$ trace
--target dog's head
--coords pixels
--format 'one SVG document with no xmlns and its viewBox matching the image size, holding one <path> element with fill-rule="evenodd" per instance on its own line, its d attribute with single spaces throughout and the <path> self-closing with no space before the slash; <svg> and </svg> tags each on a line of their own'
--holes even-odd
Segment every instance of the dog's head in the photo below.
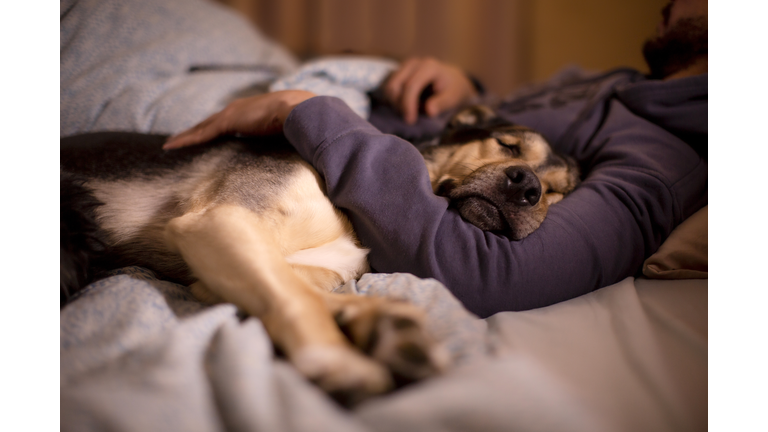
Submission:
<svg viewBox="0 0 768 432">
<path fill-rule="evenodd" d="M 567 156 L 556 154 L 541 135 L 525 127 L 512 124 L 501 119 L 489 108 L 482 106 L 472 106 L 455 115 L 437 145 L 429 147 L 422 151 L 429 170 L 433 191 L 438 195 L 447 197 L 465 220 L 484 230 L 502 233 L 515 240 L 522 239 L 538 228 L 546 216 L 549 206 L 559 201 L 576 187 L 579 181 L 578 168 L 574 160 Z"/>
</svg>

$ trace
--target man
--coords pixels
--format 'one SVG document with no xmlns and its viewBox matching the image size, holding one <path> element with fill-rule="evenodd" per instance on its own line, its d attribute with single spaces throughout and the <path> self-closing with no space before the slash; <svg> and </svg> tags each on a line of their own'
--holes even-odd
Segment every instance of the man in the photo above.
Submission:
<svg viewBox="0 0 768 432">
<path fill-rule="evenodd" d="M 529 95 L 505 101 L 499 108 L 503 118 L 539 130 L 556 149 L 576 157 L 585 176 L 579 188 L 551 209 L 540 229 L 519 242 L 479 230 L 448 208 L 446 199 L 433 195 L 423 159 L 411 144 L 384 132 L 395 132 L 424 123 L 429 130 L 429 118 L 417 119 L 418 96 L 430 84 L 434 94 L 426 100 L 424 111 L 431 116 L 465 101 L 476 93 L 469 80 L 457 68 L 429 59 L 407 61 L 388 81 L 384 92 L 406 121 L 398 122 L 374 111 L 369 124 L 338 100 L 301 91 L 287 91 L 238 100 L 192 129 L 169 139 L 167 149 L 203 142 L 222 133 L 264 134 L 282 131 L 299 152 L 324 178 L 330 199 L 349 216 L 363 244 L 371 248 L 370 263 L 378 272 L 407 272 L 441 281 L 473 312 L 484 317 L 499 311 L 529 309 L 557 303 L 614 283 L 636 273 L 645 258 L 656 250 L 674 227 L 707 203 L 707 167 L 706 163 L 707 107 L 706 1 L 679 0 L 666 7 L 657 35 L 644 49 L 654 80 L 626 68 L 595 76 L 573 77 L 544 87 Z"/>
</svg>

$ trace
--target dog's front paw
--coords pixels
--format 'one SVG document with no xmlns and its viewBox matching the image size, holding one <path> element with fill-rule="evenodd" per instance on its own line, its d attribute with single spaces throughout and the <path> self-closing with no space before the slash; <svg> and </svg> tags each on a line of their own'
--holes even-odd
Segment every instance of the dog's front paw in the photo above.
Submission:
<svg viewBox="0 0 768 432">
<path fill-rule="evenodd" d="M 302 374 L 328 393 L 342 405 L 351 406 L 373 396 L 387 392 L 394 386 L 390 375 L 386 368 L 356 351 L 353 347 L 339 346 L 322 346 L 316 345 L 304 348 L 292 358 L 292 362 Z"/>
<path fill-rule="evenodd" d="M 446 369 L 451 361 L 446 349 L 432 338 L 426 329 L 424 311 L 408 303 L 378 298 L 366 298 L 367 301 L 345 305 L 336 315 L 336 319 L 342 329 L 359 348 L 374 359 L 387 367 L 398 385 L 402 385 L 438 374 Z"/>
</svg>

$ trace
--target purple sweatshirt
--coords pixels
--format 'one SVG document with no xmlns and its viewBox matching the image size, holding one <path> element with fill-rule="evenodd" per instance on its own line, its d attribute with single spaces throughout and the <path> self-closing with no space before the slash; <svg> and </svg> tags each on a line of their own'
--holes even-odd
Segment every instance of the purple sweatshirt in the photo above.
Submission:
<svg viewBox="0 0 768 432">
<path fill-rule="evenodd" d="M 483 318 L 500 311 L 533 309 L 567 300 L 635 275 L 646 257 L 655 252 L 674 227 L 707 203 L 707 163 L 692 147 L 707 148 L 707 75 L 664 82 L 647 80 L 635 71 L 623 70 L 549 87 L 531 95 L 502 104 L 500 113 L 511 121 L 539 130 L 557 150 L 573 155 L 581 165 L 584 182 L 560 203 L 553 205 L 540 228 L 520 242 L 483 231 L 463 220 L 444 198 L 434 195 L 422 157 L 412 144 L 391 134 L 386 134 L 352 112 L 340 99 L 317 96 L 298 105 L 286 120 L 284 132 L 290 142 L 324 179 L 330 199 L 349 216 L 364 246 L 371 248 L 370 265 L 378 272 L 407 272 L 441 281 L 471 311 Z M 371 118 L 384 131 L 389 121 Z"/>
</svg>

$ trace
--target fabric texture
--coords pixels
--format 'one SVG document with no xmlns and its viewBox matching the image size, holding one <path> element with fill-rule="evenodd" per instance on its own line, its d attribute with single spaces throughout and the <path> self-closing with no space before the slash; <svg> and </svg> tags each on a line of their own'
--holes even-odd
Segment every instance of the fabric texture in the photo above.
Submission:
<svg viewBox="0 0 768 432">
<path fill-rule="evenodd" d="M 266 38 L 241 16 L 220 4 L 205 0 L 62 0 L 60 4 L 60 136 L 66 136 L 87 132 L 112 130 L 172 134 L 192 126 L 221 109 L 238 95 L 265 92 L 271 80 L 297 69 L 299 63 L 288 51 Z"/>
<path fill-rule="evenodd" d="M 146 269 L 130 267 L 89 286 L 60 313 L 61 430 L 217 431 L 222 430 L 307 431 L 526 431 L 559 430 L 600 432 L 607 431 L 698 431 L 707 427 L 707 281 L 659 281 L 626 279 L 618 284 L 554 306 L 523 312 L 503 312 L 483 321 L 467 313 L 442 284 L 405 275 L 367 275 L 344 290 L 407 298 L 428 309 L 430 323 L 443 327 L 442 318 L 449 319 L 450 335 L 439 338 L 465 355 L 447 373 L 369 400 L 351 410 L 342 409 L 276 354 L 259 319 L 240 317 L 233 305 L 204 306 L 192 299 L 185 287 L 158 280 Z"/>
<path fill-rule="evenodd" d="M 669 237 L 661 246 L 658 251 L 646 260 L 643 267 L 643 276 L 656 279 L 706 279 L 708 275 L 708 207 L 706 206 L 684 221 L 674 230 Z"/>
<path fill-rule="evenodd" d="M 325 57 L 305 63 L 294 73 L 279 78 L 269 86 L 270 91 L 294 89 L 310 91 L 319 95 L 334 96 L 342 99 L 356 114 L 365 119 L 369 119 L 372 102 L 367 94 L 377 88 L 383 81 L 397 66 L 396 62 L 381 58 L 354 56 L 344 57 Z"/>
</svg>

